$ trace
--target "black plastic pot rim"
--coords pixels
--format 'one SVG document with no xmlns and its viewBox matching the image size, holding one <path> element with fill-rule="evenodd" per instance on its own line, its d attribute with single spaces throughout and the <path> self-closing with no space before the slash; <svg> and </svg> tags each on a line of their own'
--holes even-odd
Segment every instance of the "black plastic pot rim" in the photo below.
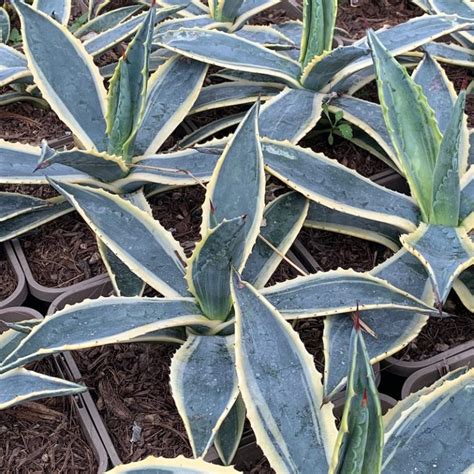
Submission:
<svg viewBox="0 0 474 474">
<path fill-rule="evenodd" d="M 12 294 L 0 302 L 0 309 L 16 306 L 20 306 L 25 300 L 28 294 L 28 288 L 24 272 L 20 263 L 10 243 L 5 241 L 4 247 L 6 258 L 14 273 L 17 281 L 16 287 Z"/>
<path fill-rule="evenodd" d="M 70 396 L 70 401 L 77 417 L 83 433 L 95 456 L 98 466 L 98 474 L 105 472 L 108 464 L 108 460 L 106 451 L 96 430 L 93 422 L 84 404 L 80 395 Z M 13 322 L 18 322 L 30 319 L 43 319 L 43 316 L 37 311 L 31 308 L 23 307 L 11 307 L 0 310 L 0 321 Z M 67 368 L 62 362 L 62 354 L 54 355 L 54 362 L 58 371 L 58 375 L 67 380 Z"/>
<path fill-rule="evenodd" d="M 444 352 L 445 358 L 429 365 L 411 374 L 404 382 L 401 393 L 402 399 L 422 388 L 430 385 L 449 372 L 460 367 L 468 367 L 470 368 L 474 366 L 474 341 L 470 341 L 469 343 L 464 345 L 465 349 L 456 353 L 455 348 Z"/>
</svg>

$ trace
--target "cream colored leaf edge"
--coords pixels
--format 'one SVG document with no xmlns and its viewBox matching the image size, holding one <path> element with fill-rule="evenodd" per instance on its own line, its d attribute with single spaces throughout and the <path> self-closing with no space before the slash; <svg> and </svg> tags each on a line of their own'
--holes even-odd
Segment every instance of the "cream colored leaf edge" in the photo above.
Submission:
<svg viewBox="0 0 474 474">
<path fill-rule="evenodd" d="M 42 380 L 50 382 L 58 383 L 58 390 L 53 389 L 29 392 L 28 394 L 18 395 L 6 402 L 0 404 L 0 410 L 8 408 L 33 398 L 61 395 L 80 393 L 87 390 L 87 387 L 78 385 L 72 382 L 38 373 L 33 371 L 22 368 L 16 368 L 2 374 L 0 374 L 0 386 L 12 376 L 24 376 L 31 380 L 33 378 L 38 380 Z"/>
<path fill-rule="evenodd" d="M 311 107 L 311 113 L 305 121 L 301 121 L 299 128 L 289 141 L 290 143 L 295 144 L 305 137 L 308 132 L 313 129 L 321 118 L 323 101 L 326 97 L 325 95 L 314 92 L 313 99 L 310 104 L 305 102 L 305 107 Z M 261 113 L 262 113 L 269 109 L 277 102 L 284 99 L 287 95 L 298 92 L 287 86 L 283 91 L 266 102 L 261 108 Z M 263 139 L 270 140 L 267 137 Z M 309 90 L 304 92 L 310 92 Z"/>
<path fill-rule="evenodd" d="M 423 44 L 428 43 L 442 36 L 449 35 L 449 34 L 469 27 L 469 22 L 459 23 L 446 28 L 441 32 L 427 36 L 422 40 L 418 40 L 415 42 L 390 50 L 390 53 L 394 56 L 400 55 L 415 49 Z M 368 59 L 360 60 L 348 66 L 335 75 L 333 79 L 328 85 L 328 89 L 332 89 L 334 85 L 356 72 L 372 64 L 372 57 L 366 58 Z M 427 18 L 432 18 L 434 17 L 426 14 L 412 19 L 406 23 L 415 24 L 421 22 L 425 22 Z M 438 17 L 453 21 L 459 18 L 455 15 L 438 15 Z"/>
<path fill-rule="evenodd" d="M 96 149 L 95 145 L 90 138 L 60 99 L 59 99 L 46 80 L 39 66 L 34 59 L 27 41 L 25 41 L 27 35 L 24 35 L 23 48 L 28 61 L 29 68 L 34 78 L 35 83 L 40 90 L 43 96 L 57 115 L 62 120 L 87 148 Z M 95 89 L 100 102 L 104 123 L 105 125 L 105 119 L 107 99 L 107 95 L 103 80 L 98 67 L 94 63 L 92 56 L 88 54 L 83 43 L 72 35 L 66 27 L 53 20 L 48 16 L 40 11 L 36 11 L 37 14 L 42 16 L 63 33 L 65 39 L 69 41 L 76 51 L 89 71 L 92 79 L 95 85 Z M 22 31 L 25 31 L 24 16 L 19 12 L 22 27 Z"/>
<path fill-rule="evenodd" d="M 250 10 L 247 11 L 241 15 L 236 18 L 230 31 L 232 32 L 236 31 L 242 27 L 249 19 L 261 12 L 271 7 L 279 4 L 281 0 L 268 0 Z"/>
<path fill-rule="evenodd" d="M 43 218 L 33 221 L 28 225 L 22 227 L 13 232 L 0 236 L 0 243 L 5 242 L 12 239 L 20 236 L 40 226 L 52 221 L 69 213 L 75 209 L 71 206 L 70 208 L 62 210 Z M 49 202 L 53 203 L 60 203 L 66 201 L 60 197 L 56 197 L 48 200 Z"/>
<path fill-rule="evenodd" d="M 454 281 L 453 288 L 463 304 L 470 312 L 474 313 L 474 295 L 466 285 L 458 278 Z"/>
<path fill-rule="evenodd" d="M 394 252 L 397 252 L 401 246 L 394 242 L 390 239 L 382 234 L 375 231 L 371 231 L 365 230 L 359 227 L 332 223 L 328 222 L 322 222 L 309 220 L 305 220 L 304 227 L 328 231 L 351 236 L 361 239 L 374 242 L 383 245 Z"/>
<path fill-rule="evenodd" d="M 467 115 L 463 112 L 462 117 L 461 134 L 459 156 L 460 156 L 459 167 L 459 172 L 460 178 L 464 175 L 468 167 L 469 147 L 469 133 L 467 122 Z M 448 90 L 450 95 L 453 107 L 458 97 L 458 96 L 453 84 L 448 77 L 445 71 L 434 58 L 433 62 L 438 73 L 444 85 Z M 423 65 L 424 59 L 422 59 L 414 71 L 412 77 L 415 81 Z"/>
<path fill-rule="evenodd" d="M 259 137 L 258 117 L 259 115 L 259 107 L 257 104 L 254 109 L 249 111 L 247 116 L 240 124 L 237 129 L 228 142 L 215 167 L 211 178 L 207 186 L 205 200 L 202 206 L 202 221 L 200 231 L 201 236 L 206 236 L 211 231 L 210 218 L 212 211 L 211 203 L 213 200 L 215 189 L 220 178 L 222 167 L 232 147 L 237 146 L 237 151 L 240 132 L 246 124 L 248 120 L 252 120 L 253 134 L 255 149 L 257 154 L 256 161 L 258 176 L 258 195 L 256 196 L 255 211 L 255 219 L 247 233 L 246 242 L 242 254 L 241 264 L 238 270 L 242 270 L 252 250 L 254 244 L 258 236 L 262 222 L 265 205 L 265 181 L 264 160 Z M 189 262 L 190 269 L 195 259 L 194 256 L 197 252 L 197 248 Z M 204 244 L 204 240 L 197 245 L 201 248 Z M 186 275 L 191 275 L 192 271 L 188 271 Z M 218 205 L 218 203 L 213 204 Z"/>
<path fill-rule="evenodd" d="M 149 456 L 143 460 L 128 464 L 118 466 L 108 471 L 107 474 L 123 474 L 150 471 L 150 474 L 160 469 L 165 469 L 170 470 L 174 474 L 186 474 L 187 471 L 194 473 L 205 474 L 238 473 L 233 467 L 226 467 L 208 463 L 200 459 L 191 459 L 180 456 L 172 459 Z"/>
<path fill-rule="evenodd" d="M 251 64 L 240 64 L 236 65 L 233 61 L 229 61 L 217 60 L 205 54 L 201 53 L 183 51 L 181 48 L 163 44 L 157 41 L 158 44 L 165 48 L 195 60 L 226 68 L 235 69 L 242 71 L 260 74 L 264 74 L 277 77 L 291 84 L 297 88 L 301 88 L 301 86 L 296 78 L 287 73 L 281 71 L 277 71 L 264 67 L 261 68 Z M 252 46 L 265 52 L 265 54 L 275 56 L 289 63 L 292 63 L 299 66 L 299 63 L 283 55 L 240 37 L 239 36 L 238 41 Z M 194 31 L 200 32 L 200 28 L 181 28 L 172 32 L 177 35 L 179 32 Z M 227 33 L 211 30 L 203 30 L 203 31 L 226 34 Z M 215 41 L 219 41 L 217 37 Z"/>
<path fill-rule="evenodd" d="M 441 398 L 453 397 L 457 393 L 465 388 L 468 384 L 472 384 L 474 379 L 474 368 L 470 370 L 454 379 L 450 380 L 446 377 L 433 386 L 423 390 L 422 394 L 414 393 L 388 411 L 384 418 L 384 424 L 386 425 L 385 438 L 385 445 L 390 439 L 399 429 L 412 423 L 423 414 L 429 406 L 438 402 L 442 403 Z M 395 448 L 384 461 L 383 468 L 389 463 L 392 456 L 396 453 L 397 449 Z M 473 472 L 470 468 L 467 472 Z"/>
<path fill-rule="evenodd" d="M 317 405 L 315 409 L 320 415 L 318 426 L 321 430 L 320 433 L 326 455 L 327 464 L 330 465 L 331 459 L 337 436 L 332 402 L 324 403 L 323 387 L 320 373 L 315 369 L 313 357 L 307 352 L 298 334 L 274 307 L 260 294 L 247 283 L 241 282 L 243 286 L 255 296 L 266 310 L 270 311 L 275 318 L 275 322 L 287 337 L 301 362 L 307 380 L 308 386 L 312 388 L 313 395 Z M 257 440 L 257 444 L 261 447 L 275 472 L 287 472 L 285 464 L 274 447 L 271 438 L 261 422 L 260 411 L 268 424 L 273 418 L 272 413 L 268 407 L 261 404 L 256 408 L 255 401 L 250 388 L 250 371 L 245 361 L 245 356 L 242 344 L 242 337 L 241 318 L 245 317 L 241 312 L 234 283 L 231 287 L 236 317 L 235 333 L 236 369 L 241 392 L 247 411 L 247 417 L 250 421 Z M 281 448 L 283 452 L 287 451 L 286 444 L 275 422 L 272 422 L 274 429 L 271 435 Z"/>
<path fill-rule="evenodd" d="M 130 270 L 155 289 L 165 297 L 177 297 L 182 296 L 176 290 L 166 283 L 157 275 L 147 270 L 137 261 L 124 252 L 121 246 L 116 243 L 113 238 L 104 234 L 86 214 L 75 197 L 61 188 L 61 183 L 56 183 L 56 186 L 60 188 L 62 193 L 74 206 L 77 211 L 97 236 L 122 261 L 128 266 Z M 182 269 L 184 279 L 184 269 L 182 265 L 186 258 L 183 250 L 168 231 L 156 220 L 145 211 L 143 211 L 124 199 L 101 189 L 97 189 L 84 186 L 82 188 L 88 192 L 98 195 L 108 200 L 113 202 L 127 213 L 133 215 L 149 230 L 150 234 L 157 236 L 161 245 L 165 251 L 175 263 L 178 268 Z M 74 187 L 79 189 L 76 185 L 68 184 L 68 186 Z"/>
<path fill-rule="evenodd" d="M 431 265 L 425 257 L 417 250 L 416 246 L 417 242 L 421 239 L 429 228 L 428 224 L 421 223 L 415 231 L 409 234 L 405 234 L 400 237 L 403 247 L 421 262 L 428 272 L 434 285 L 437 280 L 436 275 Z M 452 285 L 457 277 L 465 270 L 474 264 L 474 245 L 465 229 L 463 227 L 454 228 L 458 237 L 459 241 L 462 245 L 466 253 L 470 255 L 468 259 L 457 267 L 448 280 L 448 285 Z M 434 289 L 437 293 L 439 289 Z"/>
<path fill-rule="evenodd" d="M 368 219 L 387 223 L 399 228 L 402 231 L 413 232 L 416 228 L 416 224 L 411 221 L 389 213 L 385 214 L 379 212 L 362 210 L 360 208 L 341 203 L 334 199 L 322 196 L 302 186 L 280 173 L 274 170 L 266 163 L 265 167 L 268 172 L 276 177 L 286 184 L 302 194 L 309 199 L 332 209 L 351 215 Z M 323 153 L 315 153 L 309 149 L 299 147 L 288 141 L 279 141 L 263 138 L 262 143 L 269 145 L 274 144 L 278 146 L 284 146 L 305 154 L 326 165 L 342 169 L 346 173 L 351 174 L 361 181 L 364 181 L 372 187 L 381 189 L 385 192 L 392 195 L 395 199 L 404 200 L 416 205 L 415 201 L 410 197 L 384 187 L 378 185 L 369 179 L 346 167 L 328 158 Z"/>
<path fill-rule="evenodd" d="M 188 114 L 192 107 L 198 96 L 207 73 L 208 67 L 203 67 L 203 69 L 195 81 L 194 88 L 188 94 L 164 126 L 157 133 L 145 151 L 144 155 L 148 155 L 154 153 L 163 143 Z M 147 92 L 147 103 L 149 98 L 153 92 L 155 85 L 159 84 L 164 77 L 168 74 L 173 65 L 182 59 L 178 55 L 171 58 L 158 68 L 150 77 L 148 81 Z M 152 103 L 145 108 L 144 115 L 145 116 Z"/>
<path fill-rule="evenodd" d="M 343 112 L 343 118 L 360 129 L 377 142 L 382 148 L 398 171 L 403 175 L 402 167 L 395 150 L 392 145 L 382 138 L 380 134 L 376 133 L 375 129 L 367 125 L 367 122 L 366 122 L 352 114 L 348 109 L 329 103 L 328 105 L 329 111 L 333 113 L 338 112 Z M 363 102 L 365 102 L 361 99 L 355 99 Z M 369 103 L 372 106 L 377 104 Z M 381 125 L 385 126 L 385 122 Z M 371 78 L 369 82 L 374 78 Z"/>
<path fill-rule="evenodd" d="M 102 337 L 95 337 L 88 341 L 54 347 L 42 348 L 25 356 L 10 360 L 18 350 L 29 343 L 29 339 L 52 320 L 58 318 L 66 317 L 78 311 L 99 306 L 106 310 L 108 305 L 114 305 L 126 300 L 127 305 L 149 303 L 153 301 L 158 303 L 175 302 L 181 301 L 182 302 L 195 303 L 194 298 L 165 298 L 155 297 L 151 298 L 133 297 L 122 297 L 108 296 L 95 299 L 87 299 L 79 303 L 72 305 L 67 305 L 61 310 L 49 316 L 31 330 L 28 336 L 20 342 L 16 349 L 12 352 L 0 367 L 0 370 L 4 371 L 22 365 L 23 361 L 29 360 L 33 357 L 44 356 L 68 350 L 76 350 L 118 343 L 129 342 L 133 339 L 137 338 L 151 332 L 170 328 L 192 326 L 196 325 L 212 328 L 217 324 L 200 314 L 194 314 L 184 315 L 147 324 L 131 329 L 120 332 L 112 336 Z"/>
<path fill-rule="evenodd" d="M 281 255 L 286 255 L 300 231 L 305 221 L 309 207 L 309 201 L 305 199 L 305 204 L 301 211 L 290 232 L 287 233 L 285 237 L 280 243 L 277 248 L 280 253 L 280 255 L 275 252 L 273 252 L 271 257 L 267 261 L 258 274 L 253 284 L 254 288 L 259 289 L 263 288 L 270 278 L 282 260 Z M 266 206 L 264 213 L 264 220 L 265 218 L 265 213 L 269 211 L 273 206 L 277 205 L 279 201 L 285 198 L 285 195 L 281 195 Z"/>
<path fill-rule="evenodd" d="M 392 285 L 387 281 L 370 274 L 371 273 L 360 273 L 350 269 L 338 269 L 320 273 L 312 274 L 308 276 L 298 276 L 291 280 L 276 284 L 272 286 L 264 288 L 260 291 L 263 296 L 272 295 L 299 288 L 304 289 L 301 283 L 309 285 L 319 281 L 323 282 L 330 279 L 330 284 L 334 281 L 334 277 L 339 277 L 343 280 L 348 277 L 353 281 L 357 280 L 373 283 L 377 286 L 382 286 L 414 303 L 409 306 L 391 303 L 391 302 L 375 304 L 364 304 L 360 302 L 358 307 L 360 311 L 379 309 L 399 309 L 416 312 L 430 314 L 436 312 L 430 305 L 408 293 Z M 327 316 L 356 311 L 358 303 L 354 302 L 353 304 L 337 307 L 339 308 L 323 308 L 306 312 L 299 310 L 279 310 L 285 319 L 297 319 L 313 317 Z"/>
<path fill-rule="evenodd" d="M 187 363 L 200 344 L 202 338 L 198 336 L 190 335 L 185 344 L 180 347 L 175 353 L 172 359 L 170 369 L 170 384 L 172 391 L 172 395 L 186 430 L 192 449 L 194 458 L 204 458 L 211 446 L 218 431 L 234 404 L 239 394 L 236 372 L 234 370 L 234 382 L 229 399 L 224 410 L 218 419 L 216 424 L 213 428 L 204 451 L 198 454 L 192 434 L 191 421 L 187 415 L 186 403 L 181 388 L 181 380 Z M 232 359 L 235 360 L 235 353 L 233 347 L 233 336 L 228 336 L 227 341 L 226 348 Z"/>
<path fill-rule="evenodd" d="M 245 97 L 221 99 L 210 102 L 201 106 L 193 106 L 190 110 L 188 115 L 190 115 L 201 112 L 231 106 L 252 103 L 252 104 L 258 99 L 265 101 L 270 99 L 279 92 L 275 91 L 275 94 L 251 94 Z M 252 84 L 236 81 L 234 82 L 227 82 L 219 84 L 216 84 L 205 87 L 206 90 L 218 90 L 231 89 L 240 86 L 247 86 Z M 283 87 L 281 83 L 279 87 Z"/>
<path fill-rule="evenodd" d="M 72 0 L 61 0 L 61 4 L 63 4 L 63 14 L 60 20 L 60 23 L 66 26 L 70 17 Z M 38 9 L 38 5 L 40 0 L 34 0 L 32 6 L 38 11 L 43 11 Z"/>
<path fill-rule="evenodd" d="M 222 118 L 203 126 L 195 131 L 192 132 L 181 139 L 178 144 L 180 146 L 186 148 L 194 147 L 198 145 L 202 146 L 208 142 L 206 142 L 201 140 L 214 139 L 213 135 L 221 131 L 240 123 L 245 116 L 245 112 L 240 112 L 235 114 Z"/>
</svg>

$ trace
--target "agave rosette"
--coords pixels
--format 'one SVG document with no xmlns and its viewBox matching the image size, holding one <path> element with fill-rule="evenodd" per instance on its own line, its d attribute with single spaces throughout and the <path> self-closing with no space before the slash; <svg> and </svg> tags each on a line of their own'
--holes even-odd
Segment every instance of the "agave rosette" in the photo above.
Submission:
<svg viewBox="0 0 474 474">
<path fill-rule="evenodd" d="M 336 94 L 352 94 L 374 78 L 374 70 L 366 37 L 351 45 L 333 48 L 333 39 L 337 9 L 337 1 L 309 0 L 304 2 L 304 13 L 303 22 L 293 21 L 273 26 L 274 30 L 283 33 L 299 48 L 276 50 L 267 49 L 254 38 L 248 38 L 235 32 L 193 26 L 184 21 L 179 29 L 157 28 L 155 38 L 157 44 L 173 52 L 223 68 L 216 75 L 230 81 L 205 87 L 190 113 L 253 102 L 259 96 L 268 100 L 261 110 L 260 131 L 264 137 L 296 143 L 310 130 L 314 127 L 321 117 L 322 103 L 330 100 Z M 469 28 L 469 20 L 453 15 L 439 14 L 435 16 L 425 15 L 388 29 L 382 29 L 377 32 L 378 38 L 392 53 L 403 58 L 404 63 L 416 64 L 418 58 L 406 54 L 446 34 Z M 348 98 L 347 102 L 329 102 L 331 112 L 342 110 L 346 120 L 362 129 L 356 138 L 358 144 L 373 151 L 373 141 L 383 124 L 382 115 L 365 124 L 366 117 L 377 105 L 361 100 L 352 101 L 350 96 L 343 95 L 342 99 Z M 219 127 L 214 126 L 190 137 L 183 143 L 190 145 L 203 140 L 216 132 L 235 124 L 242 117 L 230 116 L 220 122 Z M 473 67 L 473 55 L 467 52 L 457 63 Z M 453 54 L 449 51 L 435 53 L 438 59 L 452 61 Z"/>
<path fill-rule="evenodd" d="M 219 155 L 197 149 L 167 154 L 155 153 L 185 117 L 198 95 L 207 70 L 205 64 L 174 56 L 167 59 L 159 69 L 148 77 L 153 29 L 157 14 L 152 8 L 140 22 L 141 26 L 115 70 L 107 93 L 98 69 L 83 44 L 55 20 L 23 3 L 17 3 L 22 25 L 25 54 L 38 87 L 53 109 L 74 135 L 78 147 L 61 151 L 53 150 L 45 144 L 41 147 L 0 141 L 0 182 L 4 184 L 48 184 L 47 177 L 86 184 L 124 195 L 131 194 L 130 199 L 140 202 L 140 189 L 146 184 L 163 189 L 194 184 L 202 180 L 208 180 Z M 2 192 L 0 196 L 1 211 L 0 241 L 8 240 L 70 211 L 72 207 L 62 197 L 45 200 L 37 199 L 15 193 Z"/>
<path fill-rule="evenodd" d="M 380 186 L 319 153 L 284 142 L 262 139 L 266 170 L 311 200 L 306 226 L 334 231 L 381 243 L 397 253 L 370 272 L 432 305 L 442 306 L 453 286 L 467 308 L 472 310 L 472 266 L 474 262 L 474 245 L 469 235 L 472 228 L 474 207 L 472 179 L 473 171 L 469 156 L 469 132 L 464 111 L 465 91 L 458 96 L 441 68 L 429 55 L 425 57 L 411 77 L 383 46 L 374 33 L 369 36 L 376 67 L 381 107 L 387 125 L 385 133 L 394 149 L 397 165 L 408 181 L 411 197 Z M 367 340 L 368 349 L 372 362 L 383 359 L 399 350 L 415 337 L 428 320 L 425 315 L 390 310 L 386 312 L 364 312 L 363 319 L 378 337 Z M 328 396 L 343 383 L 345 348 L 351 332 L 351 326 L 345 315 L 326 318 L 324 336 L 326 369 L 325 388 Z"/>
<path fill-rule="evenodd" d="M 129 274 L 147 283 L 164 297 L 153 298 L 114 296 L 68 306 L 35 326 L 0 363 L 0 370 L 7 374 L 32 361 L 57 352 L 137 340 L 182 342 L 171 363 L 171 384 L 175 402 L 184 421 L 195 457 L 202 457 L 214 442 L 224 462 L 230 463 L 239 442 L 246 412 L 272 464 L 283 466 L 288 464 L 285 443 L 299 432 L 308 443 L 294 443 L 290 458 L 330 459 L 331 445 L 320 441 L 335 432 L 329 404 L 319 411 L 323 396 L 321 378 L 288 320 L 340 314 L 355 310 L 358 302 L 361 312 L 396 309 L 429 314 L 434 312 L 429 305 L 377 277 L 348 270 L 338 270 L 322 274 L 300 277 L 290 282 L 264 287 L 301 228 L 308 212 L 308 201 L 298 193 L 288 192 L 265 206 L 265 176 L 263 154 L 258 131 L 258 107 L 257 103 L 249 112 L 219 158 L 207 189 L 201 229 L 202 239 L 187 262 L 181 247 L 161 225 L 132 201 L 102 189 L 53 179 L 53 186 L 64 195 L 127 271 L 111 275 L 118 294 L 130 283 Z M 287 418 L 281 404 L 297 411 L 296 418 Z M 307 389 L 295 396 L 294 389 L 303 380 Z M 281 385 L 273 375 L 280 372 L 287 382 Z M 254 402 L 256 392 L 265 397 Z"/>
<path fill-rule="evenodd" d="M 352 329 L 348 362 L 348 382 L 344 410 L 338 434 L 336 431 L 332 405 L 321 400 L 320 374 L 315 370 L 311 358 L 298 339 L 290 341 L 291 351 L 287 354 L 288 324 L 243 283 L 237 283 L 240 287 L 236 293 L 237 314 L 242 310 L 251 310 L 252 317 L 247 324 L 238 323 L 236 335 L 236 367 L 244 401 L 250 407 L 256 404 L 257 410 L 249 409 L 248 416 L 259 444 L 273 469 L 278 473 L 324 473 L 357 472 L 390 473 L 423 471 L 428 465 L 450 472 L 468 472 L 473 466 L 470 450 L 473 428 L 464 414 L 472 402 L 472 390 L 474 386 L 474 369 L 461 368 L 449 373 L 434 384 L 408 396 L 383 416 L 374 377 L 360 327 Z M 221 467 L 206 463 L 201 459 L 194 460 L 181 457 L 174 459 L 155 458 L 150 456 L 144 460 L 116 467 L 109 472 L 114 474 L 129 473 L 158 472 L 162 469 L 172 473 L 239 472 L 230 467 Z M 281 349 L 290 358 L 281 361 L 258 343 L 258 339 L 264 335 L 275 344 L 276 355 Z M 302 391 L 302 396 L 289 384 L 296 379 Z M 449 432 L 449 437 L 439 443 L 439 435 Z M 305 416 L 314 422 L 301 424 Z M 280 362 L 286 369 L 274 370 Z M 285 399 L 284 409 L 277 403 Z M 294 396 L 301 405 L 292 402 Z M 243 321 L 247 315 L 244 311 L 241 316 Z"/>
</svg>

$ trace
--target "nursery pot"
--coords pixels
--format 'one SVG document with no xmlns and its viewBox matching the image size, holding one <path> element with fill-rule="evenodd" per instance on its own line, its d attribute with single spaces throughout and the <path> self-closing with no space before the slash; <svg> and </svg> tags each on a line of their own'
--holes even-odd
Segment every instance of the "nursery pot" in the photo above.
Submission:
<svg viewBox="0 0 474 474">
<path fill-rule="evenodd" d="M 71 405 L 78 420 L 84 436 L 92 450 L 96 459 L 98 466 L 98 474 L 105 472 L 108 461 L 106 452 L 92 420 L 81 397 L 81 394 L 70 396 Z M 0 309 L 0 320 L 6 322 L 15 323 L 30 319 L 42 319 L 43 317 L 40 313 L 33 309 L 25 307 L 11 307 L 6 309 Z M 59 376 L 64 379 L 71 380 L 68 372 L 69 370 L 64 363 L 62 354 L 54 355 L 54 362 Z M 0 328 L 0 333 L 3 333 L 2 328 Z"/>
<path fill-rule="evenodd" d="M 10 243 L 8 242 L 3 244 L 6 258 L 14 273 L 18 284 L 12 294 L 2 301 L 0 301 L 0 309 L 16 306 L 20 306 L 25 300 L 28 294 L 28 289 L 25 276 L 19 261 Z"/>
<path fill-rule="evenodd" d="M 460 367 L 467 367 L 472 368 L 474 365 L 474 341 L 462 346 L 467 346 L 464 350 L 457 352 L 454 350 L 463 347 L 461 346 L 447 351 L 441 355 L 445 356 L 442 360 L 438 360 L 434 363 L 419 370 L 411 374 L 406 380 L 402 388 L 402 398 L 406 398 L 410 394 L 430 385 L 449 372 Z"/>
<path fill-rule="evenodd" d="M 15 239 L 13 242 L 14 249 L 27 283 L 30 293 L 39 300 L 46 302 L 51 302 L 61 295 L 65 293 L 80 291 L 83 286 L 86 286 L 92 283 L 101 283 L 105 278 L 109 278 L 104 274 L 95 276 L 91 278 L 63 288 L 53 287 L 47 287 L 41 284 L 35 279 L 23 249 L 19 240 Z"/>
<path fill-rule="evenodd" d="M 112 283 L 106 275 L 96 277 L 81 284 L 75 285 L 59 296 L 53 301 L 48 310 L 48 315 L 52 314 L 68 305 L 72 305 L 80 302 L 86 299 L 95 299 L 101 296 L 105 296 L 110 295 L 113 291 Z M 77 395 L 81 405 L 89 418 L 91 422 L 91 426 L 98 435 L 103 449 L 106 453 L 105 458 L 105 465 L 104 471 L 110 461 L 111 465 L 115 466 L 122 463 L 115 448 L 112 440 L 89 390 Z M 65 352 L 60 354 L 60 359 L 65 371 L 67 375 L 67 379 L 77 383 L 82 383 L 83 377 L 73 357 L 70 352 Z"/>
</svg>

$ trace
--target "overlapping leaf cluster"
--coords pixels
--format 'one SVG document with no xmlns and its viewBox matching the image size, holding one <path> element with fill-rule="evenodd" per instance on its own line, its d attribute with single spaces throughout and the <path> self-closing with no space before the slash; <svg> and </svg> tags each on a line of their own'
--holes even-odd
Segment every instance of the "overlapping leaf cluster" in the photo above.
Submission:
<svg viewBox="0 0 474 474">
<path fill-rule="evenodd" d="M 73 34 L 66 29 L 70 4 L 15 3 L 22 22 L 24 58 L 6 46 L 0 52 L 16 56 L 4 74 L 8 81 L 31 77 L 42 96 L 74 133 L 77 148 L 61 150 L 0 142 L 0 182 L 51 184 L 62 196 L 45 201 L 13 193 L 0 193 L 0 239 L 8 240 L 75 208 L 96 234 L 116 295 L 67 307 L 39 323 L 25 322 L 0 335 L 0 409 L 43 396 L 79 393 L 84 387 L 23 369 L 26 364 L 61 351 L 136 341 L 179 343 L 171 365 L 171 388 L 196 458 L 202 458 L 214 444 L 224 465 L 231 464 L 241 437 L 246 416 L 271 466 L 278 472 L 416 472 L 434 464 L 444 472 L 461 472 L 472 466 L 468 446 L 458 442 L 461 433 L 473 431 L 462 415 L 469 407 L 474 371 L 459 370 L 401 402 L 383 418 L 370 364 L 396 352 L 415 337 L 431 315 L 439 313 L 452 287 L 472 310 L 473 219 L 472 152 L 464 108 L 466 92 L 457 95 L 438 61 L 472 67 L 472 53 L 468 49 L 472 16 L 464 1 L 455 12 L 439 0 L 422 2 L 432 14 L 374 33 L 351 45 L 332 49 L 337 5 L 336 1 L 304 1 L 304 22 L 290 22 L 274 27 L 242 26 L 249 17 L 276 2 L 221 0 L 206 6 L 195 0 L 189 3 L 171 2 L 138 14 L 139 6 L 103 12 L 104 2 L 90 2 L 88 21 Z M 381 242 L 397 253 L 368 273 L 340 270 L 324 272 L 265 287 L 304 224 Z M 410 196 L 384 188 L 320 154 L 295 145 L 320 119 L 323 106 L 353 125 L 352 141 L 377 155 L 408 180 Z M 208 182 L 202 212 L 201 239 L 188 260 L 178 242 L 152 217 L 147 197 L 168 188 Z M 256 102 L 247 113 L 225 118 L 183 139 L 184 150 L 156 153 L 188 114 Z M 289 321 L 324 316 L 325 382 Z M 233 472 L 233 468 L 213 468 L 202 461 L 149 459 L 112 471 Z M 99 71 L 91 58 L 133 35 L 119 62 Z M 293 189 L 265 204 L 266 171 Z M 338 435 L 329 398 L 346 385 L 346 404 Z M 376 76 L 380 105 L 349 96 Z M 202 87 L 209 64 L 223 68 L 217 74 L 228 82 Z M 196 146 L 224 126 L 240 123 L 233 135 Z M 465 46 L 431 42 L 450 33 Z M 162 296 L 142 297 L 145 283 Z M 442 446 L 434 443 L 441 430 L 449 434 Z M 363 339 L 361 327 L 378 336 Z M 110 77 L 108 93 L 103 86 L 103 77 Z M 76 38 L 95 33 L 82 44 Z M 405 66 L 417 66 L 411 77 Z"/>
</svg>

